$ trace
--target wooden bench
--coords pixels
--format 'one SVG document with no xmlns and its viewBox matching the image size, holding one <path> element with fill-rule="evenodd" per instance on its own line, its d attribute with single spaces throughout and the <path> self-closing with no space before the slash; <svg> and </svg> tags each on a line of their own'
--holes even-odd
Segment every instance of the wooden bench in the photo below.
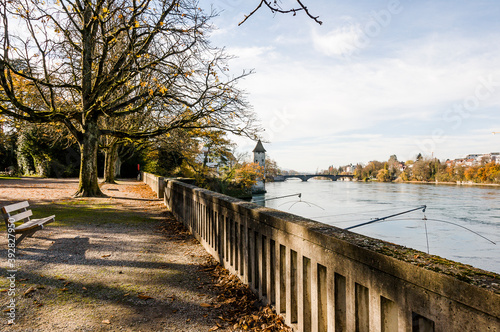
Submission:
<svg viewBox="0 0 500 332">
<path fill-rule="evenodd" d="M 1 211 L 9 234 L 9 228 L 14 227 L 14 237 L 20 234 L 21 236 L 15 240 L 17 246 L 25 237 L 30 237 L 37 231 L 44 228 L 43 225 L 55 221 L 55 215 L 39 219 L 29 219 L 32 215 L 32 211 L 28 209 L 29 205 L 28 201 L 25 201 L 2 207 Z M 16 223 L 20 223 L 17 226 Z"/>
</svg>

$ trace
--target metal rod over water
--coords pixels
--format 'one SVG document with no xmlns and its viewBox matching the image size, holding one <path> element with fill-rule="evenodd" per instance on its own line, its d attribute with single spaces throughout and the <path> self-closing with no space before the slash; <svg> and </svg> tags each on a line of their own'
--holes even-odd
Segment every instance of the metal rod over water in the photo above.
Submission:
<svg viewBox="0 0 500 332">
<path fill-rule="evenodd" d="M 411 212 L 422 209 L 422 212 L 425 212 L 426 206 L 427 205 L 423 205 L 416 208 L 402 212 L 388 216 L 380 218 L 379 218 L 366 222 L 356 225 L 345 228 L 345 230 L 347 230 L 370 224 L 373 223 L 397 216 Z"/>
<path fill-rule="evenodd" d="M 288 197 L 299 196 L 297 197 L 301 198 L 301 193 L 297 193 L 299 194 L 293 194 L 282 196 L 276 197 L 265 199 L 252 201 L 253 203 L 258 202 L 262 202 L 270 200 L 279 199 Z"/>
</svg>

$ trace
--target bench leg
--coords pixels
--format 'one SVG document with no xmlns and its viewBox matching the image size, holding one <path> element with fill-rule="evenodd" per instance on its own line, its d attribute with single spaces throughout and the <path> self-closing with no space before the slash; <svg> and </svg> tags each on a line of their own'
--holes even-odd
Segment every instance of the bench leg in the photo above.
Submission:
<svg viewBox="0 0 500 332">
<path fill-rule="evenodd" d="M 22 234 L 21 235 L 21 236 L 15 240 L 16 248 L 27 235 L 28 237 L 28 233 L 24 233 Z"/>
<path fill-rule="evenodd" d="M 34 233 L 39 230 L 43 228 L 44 227 L 40 226 L 38 227 L 33 229 L 27 232 L 23 233 L 22 232 L 20 237 L 16 239 L 16 247 L 18 246 L 25 237 L 33 237 Z"/>
</svg>

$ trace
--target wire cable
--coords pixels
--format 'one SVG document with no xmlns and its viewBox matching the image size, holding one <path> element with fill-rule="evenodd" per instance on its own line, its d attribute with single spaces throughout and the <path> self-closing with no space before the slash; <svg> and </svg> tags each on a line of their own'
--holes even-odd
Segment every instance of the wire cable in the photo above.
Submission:
<svg viewBox="0 0 500 332">
<path fill-rule="evenodd" d="M 436 219 L 430 218 L 432 219 L 426 219 L 424 220 L 440 222 L 449 224 L 457 226 L 467 230 L 468 231 L 473 233 L 490 242 L 491 243 L 496 245 L 496 242 L 495 242 L 480 234 L 466 227 L 459 224 L 444 220 Z M 412 218 L 410 219 L 406 219 L 409 220 L 420 220 L 422 219 Z"/>
<path fill-rule="evenodd" d="M 389 218 L 390 218 L 404 214 L 418 210 L 422 209 L 422 212 L 425 212 L 426 208 L 426 205 L 423 205 L 416 208 L 405 211 L 388 216 L 380 218 L 375 219 L 370 221 L 359 224 L 345 228 L 345 230 L 347 230 L 359 227 L 370 224 L 380 221 L 383 221 Z"/>
<path fill-rule="evenodd" d="M 429 240 L 428 236 L 427 223 L 427 219 L 424 214 L 424 219 L 423 217 L 424 223 L 426 237 L 427 247 L 427 253 L 430 254 Z"/>
<path fill-rule="evenodd" d="M 344 216 L 351 215 L 357 215 L 355 216 L 370 214 L 384 212 L 388 211 L 392 211 L 396 208 L 389 208 L 387 209 L 369 210 L 367 211 L 359 212 L 354 212 L 339 214 L 328 215 L 322 216 L 309 217 L 309 219 L 318 219 L 332 217 Z M 405 207 L 401 207 L 401 208 L 405 208 Z M 407 207 L 407 208 L 411 208 L 409 207 Z"/>
<path fill-rule="evenodd" d="M 254 203 L 259 202 L 263 202 L 271 200 L 285 198 L 294 196 L 298 196 L 300 200 L 302 194 L 300 193 L 297 194 L 293 194 L 281 196 L 275 197 L 259 200 L 251 201 Z"/>
<path fill-rule="evenodd" d="M 283 203 L 278 206 L 281 206 L 285 204 L 292 203 L 294 203 L 289 207 L 288 211 L 289 210 L 295 205 L 298 203 L 304 203 L 308 205 L 310 207 L 314 206 L 313 205 L 323 210 L 325 209 L 320 206 L 311 202 L 303 201 L 299 195 L 299 200 L 297 201 L 291 201 Z"/>
</svg>

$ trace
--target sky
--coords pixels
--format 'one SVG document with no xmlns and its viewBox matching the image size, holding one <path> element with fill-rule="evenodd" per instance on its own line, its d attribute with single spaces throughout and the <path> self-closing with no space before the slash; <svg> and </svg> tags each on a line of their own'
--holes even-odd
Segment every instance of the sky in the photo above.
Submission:
<svg viewBox="0 0 500 332">
<path fill-rule="evenodd" d="M 212 21 L 217 29 L 210 35 L 213 45 L 226 48 L 227 53 L 237 57 L 230 62 L 231 74 L 237 75 L 243 70 L 255 70 L 253 74 L 240 82 L 240 87 L 248 93 L 248 99 L 266 131 L 262 135 L 267 153 L 281 168 L 307 172 L 375 160 L 384 161 L 394 154 L 402 161 L 414 159 L 418 153 L 443 160 L 457 158 L 474 153 L 500 152 L 500 134 L 491 134 L 500 130 L 500 6 L 499 0 L 457 1 L 393 1 L 303 0 L 313 15 L 318 15 L 323 24 L 319 25 L 302 13 L 291 15 L 273 14 L 265 8 L 260 9 L 242 25 L 237 24 L 258 5 L 258 0 L 212 0 L 212 7 L 221 13 Z M 256 143 L 248 139 L 235 138 L 240 152 L 251 152 Z M 295 1 L 282 0 L 283 8 Z"/>
</svg>

